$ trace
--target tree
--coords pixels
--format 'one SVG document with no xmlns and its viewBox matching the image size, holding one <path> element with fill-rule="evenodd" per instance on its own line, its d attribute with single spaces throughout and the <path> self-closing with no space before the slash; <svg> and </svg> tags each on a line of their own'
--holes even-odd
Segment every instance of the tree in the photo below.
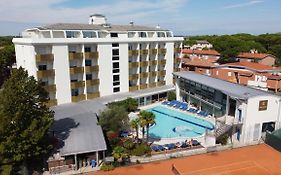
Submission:
<svg viewBox="0 0 281 175">
<path fill-rule="evenodd" d="M 169 101 L 176 100 L 176 93 L 173 91 L 169 91 L 167 95 L 167 97 Z"/>
<path fill-rule="evenodd" d="M 22 67 L 13 71 L 11 77 L 3 84 L 3 88 L 0 92 L 0 164 L 10 165 L 10 168 L 31 158 L 47 153 L 51 148 L 48 138 L 48 131 L 53 122 L 54 115 L 45 104 L 48 99 L 48 95 L 44 88 L 32 77 L 29 77 L 27 72 Z"/>
<path fill-rule="evenodd" d="M 127 151 L 124 147 L 120 146 L 116 146 L 113 150 L 112 155 L 117 161 L 122 161 L 123 159 L 128 157 L 128 155 Z"/>
<path fill-rule="evenodd" d="M 129 124 L 132 129 L 133 127 L 136 131 L 136 136 L 138 140 L 139 136 L 138 130 L 139 126 L 139 119 L 133 119 L 135 120 L 131 120 Z"/>
<path fill-rule="evenodd" d="M 7 45 L 9 46 L 4 46 L 4 47 L 0 49 L 0 87 L 1 87 L 5 80 L 9 78 L 11 72 L 12 66 L 15 62 L 15 58 L 14 47 L 13 45 Z"/>
<path fill-rule="evenodd" d="M 140 114 L 141 118 L 140 119 L 143 123 L 144 125 L 145 123 L 147 134 L 147 143 L 149 139 L 149 129 L 150 125 L 154 124 L 155 122 L 155 114 L 153 112 L 145 111 L 141 111 Z"/>
<path fill-rule="evenodd" d="M 138 103 L 136 99 L 131 98 L 127 98 L 125 101 L 126 107 L 127 107 L 127 111 L 130 112 L 137 110 L 138 107 Z"/>
<path fill-rule="evenodd" d="M 105 131 L 109 131 L 120 132 L 120 131 L 128 129 L 129 123 L 128 114 L 124 107 L 120 106 L 113 106 L 109 108 L 101 113 L 99 123 Z"/>
</svg>

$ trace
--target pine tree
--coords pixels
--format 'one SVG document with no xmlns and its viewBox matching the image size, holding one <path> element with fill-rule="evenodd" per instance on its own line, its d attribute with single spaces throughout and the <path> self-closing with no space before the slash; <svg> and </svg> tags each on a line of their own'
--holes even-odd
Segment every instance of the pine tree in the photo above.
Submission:
<svg viewBox="0 0 281 175">
<path fill-rule="evenodd" d="M 48 99 L 48 95 L 44 88 L 32 77 L 29 77 L 27 72 L 22 67 L 13 71 L 11 77 L 3 84 L 3 88 L 0 92 L 0 166 L 5 164 L 12 165 L 16 163 L 20 163 L 32 157 L 40 156 L 42 154 L 47 153 L 51 146 L 48 141 L 48 131 L 52 124 L 54 116 L 53 112 L 48 109 L 45 104 Z"/>
</svg>

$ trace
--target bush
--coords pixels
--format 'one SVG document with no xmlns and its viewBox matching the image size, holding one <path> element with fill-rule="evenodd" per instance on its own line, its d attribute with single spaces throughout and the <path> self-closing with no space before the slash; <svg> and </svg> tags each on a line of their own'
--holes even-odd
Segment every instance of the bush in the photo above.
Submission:
<svg viewBox="0 0 281 175">
<path fill-rule="evenodd" d="M 135 144 L 134 144 L 132 139 L 127 139 L 123 144 L 123 145 L 126 149 L 131 150 L 135 147 Z"/>
<path fill-rule="evenodd" d="M 174 91 L 170 91 L 169 93 L 168 91 L 167 97 L 169 101 L 176 100 L 176 93 Z"/>
<path fill-rule="evenodd" d="M 224 134 L 218 138 L 216 142 L 219 144 L 226 145 L 228 141 L 228 135 L 226 134 Z"/>
<path fill-rule="evenodd" d="M 137 156 L 150 155 L 151 151 L 151 149 L 147 144 L 143 143 L 142 144 L 136 145 L 135 149 L 132 150 L 131 154 Z"/>
<path fill-rule="evenodd" d="M 100 169 L 100 170 L 105 171 L 110 171 L 114 170 L 115 167 L 111 164 L 103 163 Z"/>
</svg>

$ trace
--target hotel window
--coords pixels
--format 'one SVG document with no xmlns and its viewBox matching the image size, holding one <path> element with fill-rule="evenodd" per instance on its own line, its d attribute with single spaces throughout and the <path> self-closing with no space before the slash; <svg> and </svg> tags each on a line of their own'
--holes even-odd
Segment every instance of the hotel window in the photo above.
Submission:
<svg viewBox="0 0 281 175">
<path fill-rule="evenodd" d="M 113 49 L 112 52 L 113 56 L 118 56 L 119 54 L 119 49 Z"/>
<path fill-rule="evenodd" d="M 121 84 L 120 83 L 119 81 L 117 82 L 113 82 L 113 86 L 117 86 Z"/>
<path fill-rule="evenodd" d="M 86 80 L 92 80 L 92 74 L 86 74 Z"/>
<path fill-rule="evenodd" d="M 114 89 L 113 87 L 113 92 L 120 92 L 120 87 L 115 87 Z"/>
<path fill-rule="evenodd" d="M 85 60 L 85 66 L 92 66 L 92 61 L 90 60 Z"/>
<path fill-rule="evenodd" d="M 146 38 L 147 36 L 145 32 L 141 32 L 139 33 L 141 38 Z"/>
<path fill-rule="evenodd" d="M 119 43 L 112 43 L 112 47 L 119 47 Z"/>
<path fill-rule="evenodd" d="M 78 32 L 70 31 L 66 31 L 66 37 L 69 38 L 76 38 L 76 33 Z"/>
<path fill-rule="evenodd" d="M 118 37 L 118 33 L 110 33 L 110 35 L 113 39 L 114 38 Z"/>
<path fill-rule="evenodd" d="M 91 52 L 91 47 L 85 47 L 84 50 L 86 52 Z"/>
<path fill-rule="evenodd" d="M 78 96 L 79 94 L 79 89 L 72 89 L 71 92 L 72 96 Z"/>
<path fill-rule="evenodd" d="M 81 32 L 83 33 L 83 38 L 96 38 L 97 36 L 96 37 L 96 32 L 85 31 Z"/>
<path fill-rule="evenodd" d="M 113 62 L 113 69 L 119 69 L 119 62 L 115 62 L 114 64 Z"/>
<path fill-rule="evenodd" d="M 38 70 L 47 70 L 47 65 L 38 65 Z"/>
<path fill-rule="evenodd" d="M 120 76 L 118 75 L 113 75 L 113 82 L 120 81 Z"/>
<path fill-rule="evenodd" d="M 114 56 L 113 55 L 112 60 L 115 61 L 119 60 L 119 56 Z"/>
</svg>

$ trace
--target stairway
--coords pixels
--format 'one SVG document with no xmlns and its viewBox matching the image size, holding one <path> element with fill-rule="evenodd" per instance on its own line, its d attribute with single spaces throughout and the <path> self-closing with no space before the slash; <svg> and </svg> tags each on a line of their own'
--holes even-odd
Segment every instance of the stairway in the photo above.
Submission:
<svg viewBox="0 0 281 175">
<path fill-rule="evenodd" d="M 220 137 L 220 136 L 229 131 L 232 127 L 231 125 L 224 124 L 217 129 L 216 130 L 215 132 L 216 138 Z"/>
</svg>

